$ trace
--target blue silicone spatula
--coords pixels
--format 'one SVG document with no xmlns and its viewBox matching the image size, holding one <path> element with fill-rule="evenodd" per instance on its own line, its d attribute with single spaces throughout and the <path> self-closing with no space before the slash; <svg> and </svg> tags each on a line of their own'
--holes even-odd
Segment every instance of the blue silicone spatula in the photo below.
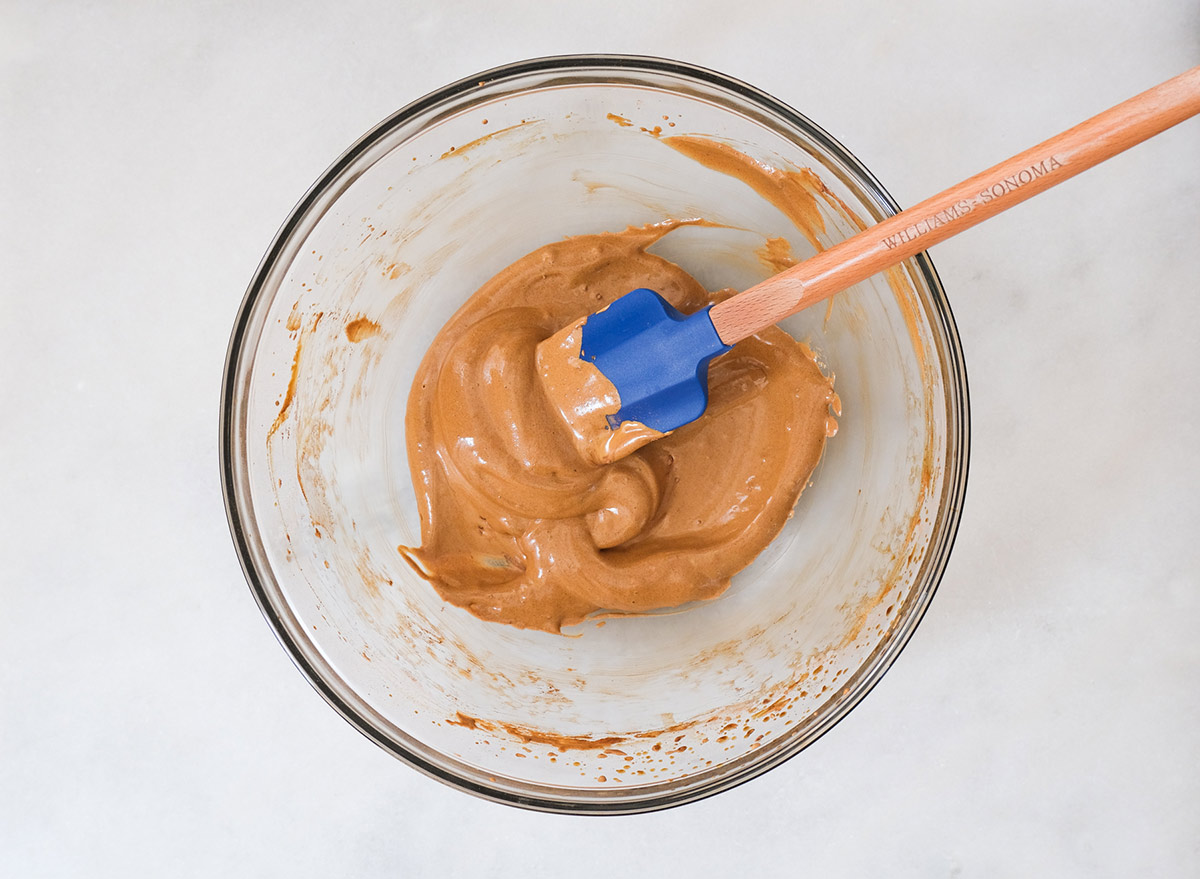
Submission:
<svg viewBox="0 0 1200 879">
<path fill-rule="evenodd" d="M 700 417 L 707 406 L 708 363 L 742 340 L 815 303 L 845 289 L 1015 205 L 1167 129 L 1200 112 L 1200 67 L 1193 68 L 930 198 L 722 302 L 690 315 L 683 315 L 651 289 L 636 289 L 590 316 L 550 338 L 539 347 L 539 357 L 576 357 L 595 366 L 619 396 L 619 409 L 599 421 L 577 418 L 575 414 L 596 411 L 585 397 L 595 394 L 595 376 L 576 369 L 581 381 L 546 383 L 548 394 L 570 425 L 581 451 L 607 448 L 607 455 L 589 454 L 599 463 L 615 459 Z M 623 430 L 628 441 L 613 444 L 597 433 Z M 565 334 L 574 332 L 572 344 L 564 347 Z"/>
</svg>

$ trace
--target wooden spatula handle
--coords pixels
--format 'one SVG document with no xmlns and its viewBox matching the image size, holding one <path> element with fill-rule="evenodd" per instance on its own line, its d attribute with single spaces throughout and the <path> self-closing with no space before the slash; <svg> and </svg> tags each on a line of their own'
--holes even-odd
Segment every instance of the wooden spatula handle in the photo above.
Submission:
<svg viewBox="0 0 1200 879">
<path fill-rule="evenodd" d="M 896 264 L 1131 147 L 1200 112 L 1200 67 L 1196 67 L 1109 109 L 1056 136 L 950 188 L 713 307 L 709 316 L 724 343 L 733 344 L 792 314 Z"/>
</svg>

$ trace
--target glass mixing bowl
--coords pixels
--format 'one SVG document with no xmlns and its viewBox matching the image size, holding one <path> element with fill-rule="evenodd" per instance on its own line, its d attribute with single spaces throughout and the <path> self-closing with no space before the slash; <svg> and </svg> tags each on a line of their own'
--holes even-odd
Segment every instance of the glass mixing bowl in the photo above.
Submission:
<svg viewBox="0 0 1200 879">
<path fill-rule="evenodd" d="M 968 407 L 965 370 L 950 309 L 932 264 L 924 254 L 782 324 L 834 371 L 843 409 L 839 430 L 783 532 L 719 599 L 680 612 L 584 622 L 561 636 L 486 623 L 444 602 L 403 560 L 396 547 L 420 543 L 419 519 L 405 452 L 404 408 L 415 368 L 440 327 L 484 281 L 521 255 L 564 236 L 696 216 L 718 225 L 679 228 L 651 249 L 683 266 L 710 289 L 746 287 L 771 273 L 763 254 L 767 238 L 784 238 L 800 259 L 898 210 L 871 174 L 827 133 L 771 96 L 717 73 L 658 58 L 595 56 L 538 59 L 482 73 L 416 101 L 376 127 L 339 158 L 292 212 L 265 256 L 240 309 L 227 355 L 220 426 L 223 488 L 232 533 L 250 586 L 285 649 L 323 697 L 369 738 L 423 772 L 477 795 L 530 808 L 579 813 L 633 812 L 676 805 L 729 788 L 796 755 L 857 704 L 895 659 L 930 602 L 951 550 L 966 483 Z M 758 191 L 663 144 L 680 133 L 728 144 L 770 169 L 809 169 L 823 229 L 810 240 Z"/>
</svg>

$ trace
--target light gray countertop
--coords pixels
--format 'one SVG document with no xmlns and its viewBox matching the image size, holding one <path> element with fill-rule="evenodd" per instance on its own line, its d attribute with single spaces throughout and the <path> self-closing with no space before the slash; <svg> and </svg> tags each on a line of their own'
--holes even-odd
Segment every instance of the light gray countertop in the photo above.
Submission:
<svg viewBox="0 0 1200 879">
<path fill-rule="evenodd" d="M 291 206 L 344 148 L 389 113 L 438 86 L 509 60 L 577 51 L 665 55 L 716 69 L 765 89 L 835 134 L 905 206 L 1200 61 L 1200 6 L 1188 1 L 827 4 L 682 2 L 536 3 L 45 3 L 8 0 L 0 11 L 0 412 L 0 557 L 0 876 L 1013 876 L 1197 876 L 1200 868 L 1200 381 L 1200 121 L 1193 120 L 932 251 L 961 331 L 971 385 L 972 459 L 965 514 L 943 584 L 916 636 L 876 689 L 833 731 L 786 765 L 719 797 L 651 816 L 585 819 L 535 814 L 476 800 L 411 771 L 354 731 L 310 688 L 272 636 L 244 582 L 225 522 L 217 468 L 217 416 L 223 358 L 235 314 L 256 265 Z"/>
</svg>

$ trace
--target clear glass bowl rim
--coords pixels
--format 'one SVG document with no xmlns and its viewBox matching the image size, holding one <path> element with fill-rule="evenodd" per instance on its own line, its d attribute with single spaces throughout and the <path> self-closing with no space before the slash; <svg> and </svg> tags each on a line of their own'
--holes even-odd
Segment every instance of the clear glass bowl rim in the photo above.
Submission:
<svg viewBox="0 0 1200 879">
<path fill-rule="evenodd" d="M 709 784 L 635 800 L 607 800 L 583 793 L 573 800 L 566 789 L 554 796 L 520 795 L 480 783 L 447 770 L 380 733 L 367 713 L 355 708 L 305 655 L 287 629 L 256 567 L 243 511 L 238 504 L 236 461 L 238 443 L 236 415 L 238 383 L 248 325 L 272 269 L 303 220 L 357 160 L 397 128 L 434 106 L 463 97 L 484 83 L 490 85 L 532 74 L 558 72 L 594 76 L 615 72 L 668 74 L 726 91 L 802 132 L 850 170 L 863 193 L 876 203 L 882 217 L 898 213 L 901 207 L 855 156 L 814 122 L 769 94 L 732 77 L 693 64 L 659 57 L 612 54 L 584 54 L 540 57 L 496 67 L 451 83 L 401 108 L 362 136 L 323 173 L 288 215 L 260 263 L 239 308 L 226 355 L 220 404 L 219 449 L 222 491 L 230 531 L 246 580 L 262 613 L 293 662 L 319 694 L 364 736 L 422 773 L 481 798 L 538 811 L 578 814 L 627 814 L 665 809 L 711 796 L 755 778 L 799 753 L 827 732 L 862 700 L 894 662 L 922 619 L 941 580 L 956 537 L 966 491 L 970 444 L 969 394 L 966 369 L 957 328 L 939 276 L 926 252 L 912 258 L 930 292 L 944 347 L 941 351 L 948 413 L 947 470 L 933 539 L 910 601 L 915 604 L 890 637 L 880 644 L 857 675 L 855 690 L 792 745 Z"/>
</svg>

